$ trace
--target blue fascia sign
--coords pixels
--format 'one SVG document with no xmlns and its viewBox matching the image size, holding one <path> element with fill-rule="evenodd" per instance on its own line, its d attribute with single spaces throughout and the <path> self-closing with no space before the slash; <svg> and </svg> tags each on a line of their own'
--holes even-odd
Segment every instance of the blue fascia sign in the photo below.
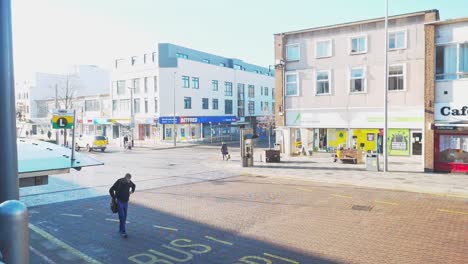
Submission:
<svg viewBox="0 0 468 264">
<path fill-rule="evenodd" d="M 175 119 L 176 117 L 175 123 L 178 124 L 191 124 L 204 123 L 208 123 L 210 122 L 214 124 L 221 123 L 227 123 L 236 122 L 237 120 L 236 116 L 176 116 Z M 167 117 L 159 117 L 159 124 L 173 124 L 174 122 L 174 117 L 170 116 L 165 116 Z"/>
</svg>

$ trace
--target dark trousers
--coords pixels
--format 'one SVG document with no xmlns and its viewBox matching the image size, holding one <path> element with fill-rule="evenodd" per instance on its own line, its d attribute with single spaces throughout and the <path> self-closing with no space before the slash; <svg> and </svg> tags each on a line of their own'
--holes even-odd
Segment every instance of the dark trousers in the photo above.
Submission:
<svg viewBox="0 0 468 264">
<path fill-rule="evenodd" d="M 126 233 L 125 225 L 126 225 L 127 212 L 128 206 L 128 202 L 122 202 L 118 200 L 117 202 L 119 219 L 120 221 L 119 232 L 122 233 Z"/>
</svg>

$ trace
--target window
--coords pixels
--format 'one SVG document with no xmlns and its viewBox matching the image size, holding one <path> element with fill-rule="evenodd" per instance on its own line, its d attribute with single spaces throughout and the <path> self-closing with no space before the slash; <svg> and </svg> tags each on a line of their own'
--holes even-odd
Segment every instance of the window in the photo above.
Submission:
<svg viewBox="0 0 468 264">
<path fill-rule="evenodd" d="M 214 91 L 218 91 L 218 81 L 216 80 L 212 80 L 212 90 Z"/>
<path fill-rule="evenodd" d="M 225 100 L 225 114 L 232 114 L 233 112 L 233 101 L 231 100 Z"/>
<path fill-rule="evenodd" d="M 128 99 L 121 99 L 119 102 L 118 111 L 126 112 L 130 112 L 130 100 Z"/>
<path fill-rule="evenodd" d="M 202 98 L 202 109 L 209 109 L 209 99 L 207 98 Z"/>
<path fill-rule="evenodd" d="M 134 56 L 132 57 L 131 58 L 131 65 L 134 66 L 136 64 L 137 58 L 138 57 Z"/>
<path fill-rule="evenodd" d="M 233 95 L 232 82 L 225 82 L 225 96 L 231 96 Z"/>
<path fill-rule="evenodd" d="M 329 94 L 330 94 L 330 71 L 317 71 L 316 76 L 316 95 Z"/>
<path fill-rule="evenodd" d="M 136 78 L 132 80 L 134 92 L 136 94 L 140 93 L 140 80 L 137 78 Z"/>
<path fill-rule="evenodd" d="M 121 81 L 117 81 L 117 93 L 118 95 L 122 95 L 125 94 L 126 89 L 125 86 L 125 80 L 119 80 Z"/>
<path fill-rule="evenodd" d="M 332 41 L 330 40 L 324 40 L 322 41 L 317 41 L 316 44 L 316 58 L 320 58 L 331 57 L 332 55 Z"/>
<path fill-rule="evenodd" d="M 117 111 L 118 109 L 118 101 L 117 100 L 113 100 L 112 103 L 112 109 L 113 111 Z"/>
<path fill-rule="evenodd" d="M 156 93 L 158 90 L 158 77 L 156 76 L 153 77 L 153 82 L 154 92 Z"/>
<path fill-rule="evenodd" d="M 199 89 L 199 78 L 195 77 L 192 77 L 192 88 L 195 89 Z"/>
<path fill-rule="evenodd" d="M 269 92 L 269 91 L 268 87 L 264 87 L 264 95 L 267 96 L 268 96 Z"/>
<path fill-rule="evenodd" d="M 136 113 L 140 113 L 140 100 L 141 99 L 137 98 L 135 99 L 134 100 L 134 112 Z"/>
<path fill-rule="evenodd" d="M 156 60 L 156 52 L 153 52 L 152 55 L 152 61 L 155 62 Z"/>
<path fill-rule="evenodd" d="M 233 69 L 238 70 L 243 70 L 243 67 L 241 65 L 235 64 L 233 65 Z"/>
<path fill-rule="evenodd" d="M 204 64 L 205 63 L 208 63 L 209 65 L 210 61 L 209 59 L 203 59 Z"/>
<path fill-rule="evenodd" d="M 218 108 L 218 99 L 212 99 L 212 108 L 213 110 L 217 110 Z"/>
<path fill-rule="evenodd" d="M 367 40 L 366 36 L 358 36 L 360 37 L 355 37 L 351 38 L 351 54 L 367 53 Z"/>
<path fill-rule="evenodd" d="M 144 64 L 148 63 L 147 62 L 147 54 L 144 54 L 143 59 Z"/>
<path fill-rule="evenodd" d="M 275 88 L 272 88 L 271 93 L 273 101 L 275 98 Z"/>
<path fill-rule="evenodd" d="M 100 109 L 100 104 L 98 100 L 85 100 L 85 111 L 99 111 Z"/>
<path fill-rule="evenodd" d="M 176 53 L 176 57 L 179 58 L 188 59 L 188 55 L 181 53 Z"/>
<path fill-rule="evenodd" d="M 404 83 L 405 76 L 404 71 L 404 66 L 402 65 L 390 65 L 389 67 L 388 86 L 388 90 L 391 91 L 405 90 Z"/>
<path fill-rule="evenodd" d="M 156 114 L 158 111 L 158 99 L 156 98 L 154 98 L 154 110 Z"/>
<path fill-rule="evenodd" d="M 264 91 L 263 86 L 260 86 L 261 95 L 263 96 L 264 95 Z"/>
<path fill-rule="evenodd" d="M 389 40 L 388 38 L 389 44 L 389 49 L 405 49 L 406 47 L 406 31 L 402 30 L 404 31 L 398 31 L 389 33 Z"/>
<path fill-rule="evenodd" d="M 361 92 L 365 92 L 365 72 L 364 68 L 352 68 L 350 71 L 350 92 L 355 93 Z"/>
<path fill-rule="evenodd" d="M 268 102 L 264 102 L 264 107 L 263 111 L 266 112 L 270 111 L 269 110 L 269 103 Z"/>
<path fill-rule="evenodd" d="M 225 63 L 219 63 L 218 66 L 225 67 L 226 66 Z"/>
<path fill-rule="evenodd" d="M 148 113 L 149 110 L 148 105 L 148 100 L 146 97 L 144 100 L 144 105 L 145 113 Z"/>
<path fill-rule="evenodd" d="M 253 85 L 248 85 L 248 97 L 250 98 L 254 98 L 255 96 L 255 86 Z"/>
<path fill-rule="evenodd" d="M 439 149 L 439 161 L 444 162 L 450 162 L 468 164 L 468 136 L 464 135 L 440 135 Z"/>
<path fill-rule="evenodd" d="M 297 73 L 286 73 L 286 95 L 290 96 L 294 95 L 298 95 L 298 77 Z"/>
<path fill-rule="evenodd" d="M 271 112 L 274 114 L 275 114 L 275 102 L 272 102 Z"/>
<path fill-rule="evenodd" d="M 453 80 L 459 78 L 468 78 L 468 43 L 463 43 L 461 44 L 452 44 L 440 46 L 436 46 L 436 80 Z"/>
<path fill-rule="evenodd" d="M 299 44 L 289 44 L 291 45 L 286 45 L 286 60 L 289 61 L 298 61 L 300 58 L 300 53 Z"/>
<path fill-rule="evenodd" d="M 253 101 L 249 101 L 248 104 L 248 111 L 249 115 L 254 115 L 255 113 L 255 102 Z"/>
<path fill-rule="evenodd" d="M 146 77 L 144 77 L 144 93 L 147 93 L 148 91 L 148 78 Z"/>
<path fill-rule="evenodd" d="M 184 109 L 189 109 L 193 108 L 191 106 L 191 97 L 184 97 Z"/>
<path fill-rule="evenodd" d="M 190 77 L 188 76 L 182 76 L 183 88 L 189 88 L 190 86 Z"/>
</svg>

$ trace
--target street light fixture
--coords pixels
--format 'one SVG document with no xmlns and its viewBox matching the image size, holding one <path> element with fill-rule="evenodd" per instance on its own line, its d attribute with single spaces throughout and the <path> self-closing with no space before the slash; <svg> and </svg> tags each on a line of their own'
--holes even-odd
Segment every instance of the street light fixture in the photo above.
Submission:
<svg viewBox="0 0 468 264">
<path fill-rule="evenodd" d="M 385 47 L 384 52 L 385 50 L 384 75 L 384 119 L 383 148 L 384 166 L 383 171 L 388 173 L 388 0 L 385 0 Z"/>
</svg>

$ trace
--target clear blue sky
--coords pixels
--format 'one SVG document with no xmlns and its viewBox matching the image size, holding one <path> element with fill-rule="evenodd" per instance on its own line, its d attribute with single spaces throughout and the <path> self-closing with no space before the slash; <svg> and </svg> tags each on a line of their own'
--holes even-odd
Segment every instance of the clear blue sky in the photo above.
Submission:
<svg viewBox="0 0 468 264">
<path fill-rule="evenodd" d="M 70 0 L 13 0 L 13 15 L 15 70 L 18 77 L 37 71 L 64 71 L 67 66 L 77 64 L 95 64 L 105 67 L 111 65 L 113 59 L 155 49 L 158 42 L 168 42 L 228 57 L 235 57 L 248 62 L 265 66 L 273 63 L 273 34 L 286 31 L 380 17 L 384 16 L 384 0 L 268 0 Z M 468 0 L 389 0 L 390 6 L 389 11 L 390 15 L 438 8 L 442 19 L 462 17 L 468 16 Z"/>
</svg>

